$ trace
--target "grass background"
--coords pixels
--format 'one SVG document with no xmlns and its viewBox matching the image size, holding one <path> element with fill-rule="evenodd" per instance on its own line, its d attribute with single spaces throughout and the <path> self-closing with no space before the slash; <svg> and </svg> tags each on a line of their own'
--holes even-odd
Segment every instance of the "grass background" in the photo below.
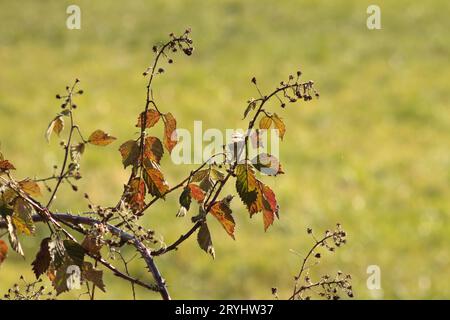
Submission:
<svg viewBox="0 0 450 320">
<path fill-rule="evenodd" d="M 256 95 L 250 83 L 251 76 L 256 76 L 263 90 L 268 91 L 300 67 L 307 79 L 314 79 L 321 94 L 320 100 L 305 104 L 291 105 L 283 113 L 288 128 L 280 156 L 286 175 L 263 180 L 276 190 L 281 208 L 281 219 L 265 234 L 260 216 L 250 219 L 239 201 L 234 201 L 233 208 L 237 226 L 237 240 L 233 242 L 213 220 L 211 225 L 217 256 L 215 262 L 198 248 L 195 239 L 185 242 L 179 252 L 169 254 L 157 260 L 175 298 L 271 298 L 270 288 L 278 285 L 281 297 L 286 297 L 300 261 L 289 249 L 304 253 L 312 243 L 305 233 L 307 226 L 320 231 L 340 222 L 349 234 L 348 245 L 326 259 L 317 271 L 332 273 L 339 269 L 352 274 L 356 298 L 449 298 L 450 278 L 450 180 L 449 43 L 448 39 L 450 3 L 446 1 L 376 1 L 382 11 L 382 30 L 371 31 L 366 28 L 366 9 L 373 1 L 180 1 L 75 1 L 81 7 L 82 30 L 66 30 L 66 8 L 73 1 L 1 1 L 0 6 L 0 131 L 1 151 L 17 166 L 17 177 L 47 176 L 62 156 L 55 139 L 48 146 L 43 137 L 47 125 L 59 108 L 54 96 L 76 77 L 80 77 L 85 94 L 78 101 L 77 119 L 85 133 L 101 128 L 118 137 L 118 142 L 107 148 L 89 147 L 82 161 L 83 180 L 78 184 L 97 204 L 112 205 L 117 201 L 128 174 L 122 167 L 117 149 L 120 142 L 135 136 L 134 124 L 145 100 L 145 83 L 141 74 L 152 58 L 151 46 L 173 32 L 178 33 L 192 26 L 196 50 L 191 58 L 177 56 L 165 75 L 157 79 L 155 93 L 161 109 L 174 112 L 180 127 L 192 129 L 194 120 L 203 120 L 203 128 L 237 128 L 246 125 L 240 120 L 246 99 Z M 175 219 L 178 195 L 174 195 L 145 215 L 145 225 L 154 228 L 170 243 L 190 226 L 189 219 Z M 24 260 L 12 252 L 0 268 L 0 291 L 4 292 L 23 274 L 31 281 L 30 264 L 38 247 L 38 237 L 22 238 L 27 256 Z M 67 186 L 55 203 L 57 209 L 85 210 L 87 205 L 80 193 L 74 193 Z M 98 298 L 132 298 L 128 285 L 108 274 L 106 294 L 98 293 Z M 366 286 L 366 267 L 377 264 L 381 269 L 382 291 L 369 291 Z M 167 157 L 162 163 L 168 180 L 173 186 L 190 168 L 172 165 Z M 140 261 L 131 266 L 136 276 L 149 278 Z M 138 299 L 153 299 L 159 296 L 138 289 Z M 77 298 L 81 290 L 61 296 L 65 298 Z M 47 231 L 40 226 L 39 235 Z"/>
</svg>

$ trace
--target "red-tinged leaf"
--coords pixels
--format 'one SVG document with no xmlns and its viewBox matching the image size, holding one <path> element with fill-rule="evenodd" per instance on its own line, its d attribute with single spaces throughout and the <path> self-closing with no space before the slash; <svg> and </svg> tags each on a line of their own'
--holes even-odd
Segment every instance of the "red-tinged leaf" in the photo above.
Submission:
<svg viewBox="0 0 450 320">
<path fill-rule="evenodd" d="M 164 128 L 165 126 L 164 135 L 164 145 L 170 154 L 173 149 L 177 143 L 176 124 L 176 120 L 171 113 L 168 113 L 164 115 Z"/>
<path fill-rule="evenodd" d="M 8 171 L 11 170 L 15 170 L 15 167 L 7 160 L 4 160 L 0 161 L 0 172 Z"/>
<path fill-rule="evenodd" d="M 210 212 L 221 224 L 227 233 L 234 239 L 235 239 L 234 233 L 235 227 L 235 222 L 233 217 L 232 216 L 232 212 L 228 205 L 226 201 L 221 201 L 213 204 L 211 208 Z"/>
<path fill-rule="evenodd" d="M 51 262 L 51 257 L 49 249 L 49 243 L 51 240 L 51 238 L 45 238 L 41 241 L 40 248 L 40 249 L 36 256 L 34 261 L 32 263 L 32 269 L 37 279 L 48 270 Z"/>
<path fill-rule="evenodd" d="M 249 164 L 238 164 L 235 169 L 236 177 L 236 189 L 241 199 L 246 206 L 251 215 L 258 212 L 262 210 L 262 204 L 258 195 L 257 184 L 257 180 L 254 172 L 252 168 Z"/>
<path fill-rule="evenodd" d="M 95 130 L 89 137 L 88 142 L 91 144 L 99 146 L 104 146 L 108 145 L 117 139 L 101 130 Z"/>
<path fill-rule="evenodd" d="M 193 199 L 194 198 L 198 203 L 202 203 L 205 197 L 205 193 L 203 191 L 200 187 L 192 183 L 188 185 L 189 190 L 190 188 L 190 193 Z"/>
<path fill-rule="evenodd" d="M 156 137 L 148 136 L 145 140 L 144 157 L 159 164 L 164 152 L 162 144 L 160 140 Z"/>
<path fill-rule="evenodd" d="M 281 165 L 279 161 L 276 157 L 266 153 L 262 153 L 258 155 L 251 161 L 253 165 L 256 169 L 264 174 L 271 176 L 275 176 L 279 174 L 283 174 L 284 173 L 282 169 Z"/>
<path fill-rule="evenodd" d="M 278 212 L 279 210 L 275 195 L 273 191 L 266 185 L 262 185 L 264 184 L 260 183 L 260 189 L 262 192 L 263 197 L 264 201 L 263 214 L 264 228 L 266 232 L 268 228 L 268 227 L 273 224 L 276 215 L 278 218 Z"/>
<path fill-rule="evenodd" d="M 135 212 L 140 211 L 145 205 L 145 198 L 146 192 L 145 183 L 143 179 L 139 178 L 136 178 L 132 179 L 128 187 L 126 201 L 130 206 L 131 209 Z"/>
<path fill-rule="evenodd" d="M 163 197 L 169 189 L 169 187 L 161 171 L 154 167 L 145 166 L 143 172 L 143 177 L 148 189 L 148 193 L 156 197 Z"/>
<path fill-rule="evenodd" d="M 201 249 L 205 251 L 206 253 L 211 254 L 212 257 L 215 258 L 215 252 L 212 241 L 210 232 L 206 223 L 203 223 L 200 228 L 197 237 L 197 241 Z"/>
<path fill-rule="evenodd" d="M 119 151 L 121 154 L 122 158 L 122 162 L 124 166 L 126 169 L 129 165 L 136 166 L 138 165 L 139 153 L 139 146 L 137 142 L 133 140 L 128 140 L 119 147 Z"/>
<path fill-rule="evenodd" d="M 272 120 L 271 118 L 267 116 L 263 116 L 260 120 L 259 124 L 259 128 L 263 130 L 266 130 L 270 128 L 272 124 Z"/>
<path fill-rule="evenodd" d="M 59 136 L 62 131 L 64 127 L 64 121 L 62 116 L 60 115 L 59 115 L 51 121 L 47 129 L 45 137 L 48 142 L 50 141 L 50 137 L 53 132 Z"/>
<path fill-rule="evenodd" d="M 2 240 L 0 238 L 0 266 L 3 263 L 7 256 L 8 251 L 8 247 L 6 243 Z"/>
<path fill-rule="evenodd" d="M 276 129 L 278 130 L 281 141 L 285 135 L 286 129 L 285 125 L 282 119 L 275 113 L 272 117 L 273 122 Z"/>
<path fill-rule="evenodd" d="M 160 119 L 160 115 L 158 111 L 151 109 L 147 111 L 146 116 L 145 118 L 144 116 L 144 112 L 141 113 L 138 118 L 138 123 L 137 121 L 136 127 L 137 127 L 141 128 L 144 124 L 144 119 L 145 121 L 145 128 L 150 128 L 154 126 L 159 120 Z"/>
<path fill-rule="evenodd" d="M 42 196 L 42 194 L 39 186 L 36 182 L 29 179 L 25 179 L 27 180 L 20 181 L 19 184 L 20 188 L 26 193 L 31 196 L 36 197 Z"/>
</svg>

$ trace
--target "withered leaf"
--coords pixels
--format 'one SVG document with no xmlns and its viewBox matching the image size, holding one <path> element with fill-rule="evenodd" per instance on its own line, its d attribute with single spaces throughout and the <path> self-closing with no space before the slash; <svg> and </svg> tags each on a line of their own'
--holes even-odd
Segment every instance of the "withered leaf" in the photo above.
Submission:
<svg viewBox="0 0 450 320">
<path fill-rule="evenodd" d="M 5 217 L 7 224 L 7 229 L 9 234 L 9 238 L 10 244 L 13 250 L 23 256 L 24 256 L 24 253 L 21 245 L 18 239 L 16 231 L 12 221 L 12 217 L 8 215 L 8 216 Z"/>
<path fill-rule="evenodd" d="M 15 170 L 14 164 L 13 166 L 8 160 L 3 160 L 1 161 L 0 162 L 0 172 L 3 172 L 11 170 Z"/>
<path fill-rule="evenodd" d="M 121 154 L 122 158 L 122 162 L 124 166 L 124 168 L 126 168 L 130 165 L 135 166 L 138 164 L 139 154 L 139 147 L 138 143 L 134 140 L 128 140 L 119 147 L 119 150 Z"/>
<path fill-rule="evenodd" d="M 212 241 L 210 232 L 206 223 L 203 223 L 199 229 L 197 237 L 197 241 L 201 249 L 205 251 L 206 253 L 211 254 L 212 257 L 215 258 L 215 252 Z"/>
<path fill-rule="evenodd" d="M 169 187 L 161 171 L 155 166 L 144 165 L 143 178 L 147 186 L 148 192 L 152 195 L 158 197 L 163 197 L 169 189 Z"/>
<path fill-rule="evenodd" d="M 164 122 L 164 145 L 170 154 L 177 142 L 178 142 L 176 130 L 176 124 L 177 126 L 176 120 L 170 112 L 168 113 L 163 115 L 165 121 Z"/>
<path fill-rule="evenodd" d="M 17 231 L 24 234 L 29 235 L 33 234 L 35 231 L 35 226 L 32 217 L 34 210 L 29 203 L 28 203 L 22 198 L 18 197 L 14 203 L 14 212 L 12 216 L 12 221 Z"/>
<path fill-rule="evenodd" d="M 41 241 L 40 248 L 40 249 L 37 254 L 34 261 L 32 263 L 32 269 L 36 277 L 37 278 L 38 278 L 47 271 L 50 265 L 51 261 L 51 257 L 49 249 L 49 243 L 51 240 L 51 238 L 45 238 Z"/>
<path fill-rule="evenodd" d="M 80 161 L 81 157 L 84 152 L 85 148 L 85 143 L 81 142 L 77 144 L 70 147 L 70 156 L 72 161 L 76 163 L 77 163 Z"/>
<path fill-rule="evenodd" d="M 272 120 L 271 118 L 267 116 L 263 116 L 260 120 L 259 124 L 259 128 L 265 130 L 269 129 L 270 128 L 272 124 Z"/>
<path fill-rule="evenodd" d="M 53 119 L 50 123 L 47 129 L 45 137 L 49 143 L 51 135 L 53 132 L 59 136 L 62 131 L 64 127 L 64 120 L 62 116 L 60 115 L 59 115 Z"/>
<path fill-rule="evenodd" d="M 90 234 L 88 234 L 84 239 L 81 245 L 87 252 L 95 256 L 99 254 L 102 247 L 102 243 L 100 238 Z"/>
<path fill-rule="evenodd" d="M 84 262 L 82 270 L 82 278 L 83 280 L 91 282 L 97 287 L 104 292 L 106 292 L 105 287 L 105 285 L 103 281 L 103 272 L 102 270 L 98 270 L 93 267 L 92 263 L 88 262 Z"/>
<path fill-rule="evenodd" d="M 144 157 L 159 164 L 164 152 L 162 144 L 160 140 L 156 137 L 155 137 L 150 136 L 145 138 Z"/>
<path fill-rule="evenodd" d="M 213 206 L 212 205 L 210 212 L 221 224 L 227 233 L 234 239 L 235 239 L 234 233 L 235 227 L 235 223 L 234 219 L 232 215 L 232 212 L 227 201 L 221 201 L 214 203 Z"/>
<path fill-rule="evenodd" d="M 160 115 L 158 111 L 156 110 L 151 109 L 147 111 L 146 116 L 145 118 L 144 116 L 144 112 L 141 113 L 138 118 L 138 123 L 137 121 L 136 127 L 142 128 L 144 120 L 145 120 L 145 128 L 150 128 L 154 126 L 159 120 L 160 119 Z"/>
<path fill-rule="evenodd" d="M 39 186 L 35 181 L 28 179 L 27 179 L 19 182 L 19 185 L 22 190 L 26 193 L 31 196 L 36 197 L 42 196 L 42 194 Z"/>
<path fill-rule="evenodd" d="M 284 123 L 282 119 L 275 113 L 272 118 L 275 128 L 278 130 L 280 139 L 282 140 L 285 134 L 286 130 L 285 124 Z"/>
<path fill-rule="evenodd" d="M 108 145 L 117 139 L 101 130 L 95 130 L 89 137 L 88 142 L 94 145 L 100 146 L 104 146 Z"/>
<path fill-rule="evenodd" d="M 131 180 L 128 186 L 126 201 L 130 206 L 134 213 L 142 209 L 145 205 L 145 197 L 146 193 L 145 182 L 144 180 L 138 177 L 136 177 Z"/>
</svg>

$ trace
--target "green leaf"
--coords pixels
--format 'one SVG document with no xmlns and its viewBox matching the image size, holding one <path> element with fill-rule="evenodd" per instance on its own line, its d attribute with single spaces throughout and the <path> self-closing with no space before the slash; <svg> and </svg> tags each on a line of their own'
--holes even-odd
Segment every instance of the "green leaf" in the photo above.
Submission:
<svg viewBox="0 0 450 320">
<path fill-rule="evenodd" d="M 185 187 L 182 192 L 179 199 L 179 203 L 182 207 L 186 208 L 187 212 L 190 208 L 190 205 L 192 200 L 190 188 L 189 187 Z"/>
<path fill-rule="evenodd" d="M 74 264 L 78 265 L 81 268 L 83 266 L 84 256 L 86 252 L 84 248 L 76 242 L 72 240 L 65 240 L 63 241 L 64 247 L 65 249 L 69 257 L 70 257 Z"/>
<path fill-rule="evenodd" d="M 35 226 L 32 217 L 34 210 L 23 198 L 18 197 L 15 201 L 14 206 L 14 213 L 12 217 L 12 220 L 14 224 L 16 229 L 19 233 L 23 233 L 27 235 L 32 235 L 35 231 Z"/>
</svg>

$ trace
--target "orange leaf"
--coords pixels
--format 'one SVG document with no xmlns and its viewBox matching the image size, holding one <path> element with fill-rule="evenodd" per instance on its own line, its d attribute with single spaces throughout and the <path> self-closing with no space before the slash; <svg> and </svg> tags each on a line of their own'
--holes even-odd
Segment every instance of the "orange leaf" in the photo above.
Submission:
<svg viewBox="0 0 450 320">
<path fill-rule="evenodd" d="M 138 162 L 139 156 L 139 147 L 136 141 L 132 140 L 129 140 L 124 143 L 119 147 L 119 151 L 121 154 L 122 158 L 122 162 L 125 168 L 129 166 L 129 165 L 136 166 Z"/>
<path fill-rule="evenodd" d="M 225 202 L 221 201 L 213 204 L 210 211 L 213 216 L 219 221 L 227 233 L 234 239 L 235 222 L 232 216 L 232 212 L 228 205 Z"/>
<path fill-rule="evenodd" d="M 2 240 L 0 240 L 0 266 L 6 258 L 7 256 L 8 251 L 8 247 L 6 243 Z"/>
<path fill-rule="evenodd" d="M 145 139 L 145 143 L 144 154 L 145 158 L 153 161 L 159 164 L 164 152 L 162 144 L 160 140 L 156 137 L 155 137 L 150 136 Z"/>
<path fill-rule="evenodd" d="M 105 146 L 113 142 L 116 138 L 108 134 L 101 130 L 95 130 L 90 136 L 88 140 L 88 142 L 94 145 L 101 146 Z"/>
<path fill-rule="evenodd" d="M 274 192 L 267 186 L 260 183 L 260 186 L 262 193 L 264 201 L 263 214 L 264 228 L 266 232 L 268 228 L 268 227 L 273 224 L 276 215 L 278 218 L 278 206 Z"/>
<path fill-rule="evenodd" d="M 188 186 L 190 190 L 190 195 L 191 193 L 192 198 L 194 198 L 197 202 L 202 203 L 205 197 L 205 195 L 202 189 L 198 186 L 194 184 L 189 184 Z"/>
<path fill-rule="evenodd" d="M 145 183 L 143 179 L 139 178 L 135 178 L 130 182 L 128 191 L 127 202 L 133 211 L 138 211 L 142 209 L 144 207 L 145 203 L 145 193 L 146 195 Z"/>
<path fill-rule="evenodd" d="M 276 129 L 278 129 L 280 138 L 282 140 L 285 134 L 286 130 L 285 124 L 284 123 L 282 119 L 275 113 L 272 118 L 274 124 Z"/>
<path fill-rule="evenodd" d="M 51 121 L 48 127 L 45 135 L 48 142 L 50 141 L 50 137 L 53 132 L 57 134 L 59 136 L 64 127 L 64 121 L 62 116 L 60 115 L 59 115 Z"/>
<path fill-rule="evenodd" d="M 148 189 L 148 192 L 152 195 L 158 197 L 163 197 L 165 193 L 170 189 L 161 171 L 154 167 L 145 166 L 145 170 L 143 172 L 143 177 Z"/>
<path fill-rule="evenodd" d="M 160 119 L 160 115 L 158 111 L 151 109 L 147 111 L 146 116 L 145 118 L 144 116 L 144 112 L 141 113 L 138 118 L 138 123 L 137 121 L 136 127 L 142 127 L 144 119 L 145 121 L 145 128 L 150 128 L 154 126 L 159 120 Z"/>
<path fill-rule="evenodd" d="M 176 120 L 171 113 L 168 113 L 164 115 L 165 122 L 164 139 L 164 145 L 169 152 L 170 154 L 173 149 L 177 143 L 176 124 Z"/>
</svg>

